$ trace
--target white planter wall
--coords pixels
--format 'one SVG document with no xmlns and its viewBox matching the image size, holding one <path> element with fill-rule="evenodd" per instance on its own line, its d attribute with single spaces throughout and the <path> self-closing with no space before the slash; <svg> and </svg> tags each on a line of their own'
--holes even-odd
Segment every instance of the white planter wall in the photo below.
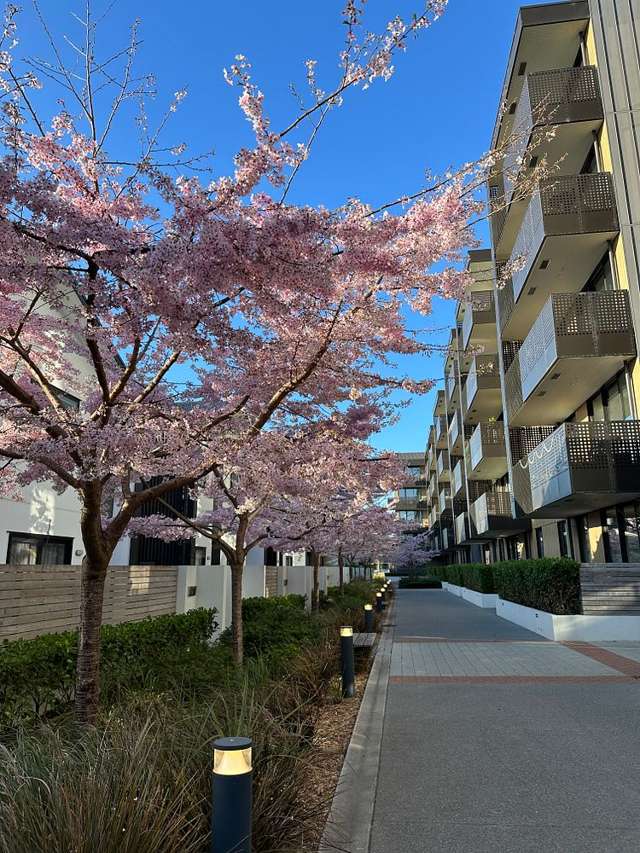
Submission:
<svg viewBox="0 0 640 853">
<path fill-rule="evenodd" d="M 631 616 L 556 615 L 503 600 L 498 598 L 496 610 L 497 615 L 549 639 L 557 641 L 597 642 L 610 641 L 640 641 L 640 616 Z"/>
<path fill-rule="evenodd" d="M 463 588 L 462 596 L 464 600 L 469 602 L 479 607 L 489 609 L 495 609 L 497 604 L 498 597 L 497 594 L 485 594 L 465 588 Z"/>
</svg>

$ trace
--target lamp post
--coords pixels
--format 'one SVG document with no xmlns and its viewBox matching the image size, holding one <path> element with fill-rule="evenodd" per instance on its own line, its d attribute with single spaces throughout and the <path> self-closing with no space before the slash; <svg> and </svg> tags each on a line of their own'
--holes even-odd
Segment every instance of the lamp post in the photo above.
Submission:
<svg viewBox="0 0 640 853">
<path fill-rule="evenodd" d="M 365 631 L 368 633 L 372 633 L 374 629 L 374 620 L 373 605 L 369 604 L 364 604 L 365 620 Z"/>
<path fill-rule="evenodd" d="M 214 758 L 212 780 L 212 797 L 213 801 L 211 843 L 211 853 L 251 853 L 252 777 L 252 739 L 243 737 L 217 738 L 213 743 L 214 751 Z"/>
<path fill-rule="evenodd" d="M 355 694 L 355 673 L 354 660 L 353 637 L 353 628 L 349 626 L 340 627 L 341 655 L 342 693 L 343 698 L 352 698 Z"/>
</svg>

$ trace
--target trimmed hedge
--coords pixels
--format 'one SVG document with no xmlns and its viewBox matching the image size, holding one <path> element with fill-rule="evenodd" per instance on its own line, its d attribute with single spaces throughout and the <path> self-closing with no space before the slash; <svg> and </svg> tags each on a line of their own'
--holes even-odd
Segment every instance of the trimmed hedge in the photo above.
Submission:
<svg viewBox="0 0 640 853">
<path fill-rule="evenodd" d="M 559 615 L 582 613 L 581 604 L 579 562 L 566 558 L 544 558 L 497 562 L 489 565 L 481 564 L 450 565 L 434 568 L 434 573 L 440 580 L 485 594 L 496 593 L 504 600 Z"/>
<path fill-rule="evenodd" d="M 208 647 L 207 642 L 215 628 L 214 611 L 200 608 L 184 614 L 166 615 L 118 625 L 104 625 L 101 630 L 101 682 L 103 695 L 108 697 L 124 689 L 140 687 L 150 675 L 167 677 L 171 662 L 182 655 L 181 666 L 185 663 L 183 653 L 196 653 Z M 25 640 L 5 641 L 0 645 L 0 729 L 19 720 L 36 719 L 65 710 L 73 699 L 77 651 L 77 631 L 69 631 Z"/>
<path fill-rule="evenodd" d="M 399 587 L 405 589 L 440 589 L 442 586 L 440 579 L 434 576 L 424 577 L 415 577 L 402 577 L 399 582 Z"/>
<path fill-rule="evenodd" d="M 493 566 L 480 563 L 475 564 L 467 564 L 462 566 L 462 572 L 463 586 L 468 589 L 476 591 L 483 594 L 492 594 L 496 592 Z"/>
<path fill-rule="evenodd" d="M 518 604 L 558 615 L 569 614 L 578 614 L 582 613 L 580 585 L 580 563 L 567 558 L 544 558 L 533 560 L 509 561 L 497 563 L 493 566 L 496 590 L 502 599 Z"/>
<path fill-rule="evenodd" d="M 244 646 L 245 654 L 249 657 L 255 657 L 267 653 L 279 656 L 298 653 L 301 647 L 319 641 L 320 635 L 320 626 L 305 609 L 305 597 L 301 595 L 265 598 L 258 597 L 245 599 L 242 604 L 243 614 Z M 227 629 L 221 637 L 221 642 L 225 645 L 231 642 L 231 630 Z"/>
</svg>

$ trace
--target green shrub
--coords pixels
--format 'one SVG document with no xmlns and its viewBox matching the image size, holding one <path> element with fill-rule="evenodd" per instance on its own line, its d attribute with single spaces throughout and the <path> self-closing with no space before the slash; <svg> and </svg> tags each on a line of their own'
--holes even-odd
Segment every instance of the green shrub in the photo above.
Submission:
<svg viewBox="0 0 640 853">
<path fill-rule="evenodd" d="M 305 596 L 285 596 L 268 598 L 249 598 L 243 600 L 244 651 L 248 658 L 267 653 L 282 659 L 297 653 L 301 647 L 312 644 L 319 639 L 320 629 L 319 623 L 305 609 Z M 219 639 L 224 646 L 231 642 L 231 632 L 228 628 Z"/>
<path fill-rule="evenodd" d="M 442 586 L 440 579 L 434 576 L 429 576 L 425 577 L 411 577 L 401 578 L 399 584 L 400 588 L 407 589 L 440 589 Z"/>
<path fill-rule="evenodd" d="M 207 641 L 215 629 L 214 610 L 196 609 L 184 614 L 167 615 L 114 626 L 106 625 L 101 628 L 101 681 L 103 698 L 110 703 L 119 692 L 152 682 L 158 687 L 157 678 L 164 684 L 188 675 L 185 658 L 208 649 Z M 0 729 L 59 713 L 66 709 L 73 699 L 77 650 L 77 631 L 46 635 L 27 640 L 4 641 L 0 647 Z"/>
<path fill-rule="evenodd" d="M 490 594 L 495 593 L 495 584 L 493 570 L 493 566 L 480 563 L 475 564 L 468 564 L 461 566 L 462 572 L 462 585 L 468 589 L 476 591 L 483 594 Z"/>
<path fill-rule="evenodd" d="M 542 558 L 544 559 L 499 562 L 493 565 L 496 590 L 502 599 L 533 608 L 556 614 L 581 614 L 581 607 L 579 563 L 568 558 Z"/>
</svg>

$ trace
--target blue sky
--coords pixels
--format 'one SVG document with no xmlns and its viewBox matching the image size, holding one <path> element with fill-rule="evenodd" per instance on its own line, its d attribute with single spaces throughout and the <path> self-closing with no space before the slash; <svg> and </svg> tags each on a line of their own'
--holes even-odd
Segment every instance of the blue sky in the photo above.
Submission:
<svg viewBox="0 0 640 853">
<path fill-rule="evenodd" d="M 333 207 L 353 195 L 375 204 L 419 189 L 426 169 L 435 172 L 480 156 L 489 144 L 519 3 L 515 0 L 450 0 L 448 11 L 434 27 L 420 37 L 396 63 L 396 72 L 389 83 L 376 82 L 368 91 L 350 93 L 343 107 L 332 114 L 288 199 Z M 319 82 L 328 88 L 336 73 L 336 57 L 342 42 L 341 1 L 259 0 L 191 0 L 182 6 L 173 0 L 119 0 L 102 26 L 102 36 L 113 50 L 124 41 L 126 25 L 137 15 L 141 20 L 138 68 L 155 74 L 159 96 L 152 109 L 160 113 L 173 92 L 187 87 L 189 94 L 181 106 L 167 141 L 186 141 L 194 152 L 215 148 L 215 169 L 224 175 L 230 172 L 233 153 L 252 139 L 237 105 L 237 91 L 226 86 L 221 71 L 240 52 L 252 62 L 254 75 L 265 95 L 266 107 L 276 129 L 286 125 L 298 108 L 288 89 L 292 81 L 304 92 L 305 59 L 317 59 Z M 376 444 L 400 451 L 422 449 L 433 406 L 433 393 L 413 400 L 396 426 L 377 435 Z M 39 0 L 52 33 L 80 38 L 80 30 L 71 13 L 82 14 L 84 3 L 67 0 Z M 394 13 L 406 15 L 420 6 L 420 0 L 369 0 L 367 18 L 371 30 L 382 25 Z M 46 53 L 46 43 L 27 2 L 20 26 L 18 54 Z M 434 343 L 445 344 L 453 317 L 454 305 L 440 300 L 426 323 Z M 414 358 L 402 365 L 415 377 L 441 377 L 442 355 L 429 358 Z M 131 140 L 115 137 L 114 143 L 125 149 Z M 96 13 L 110 6 L 107 0 L 95 3 Z"/>
</svg>

